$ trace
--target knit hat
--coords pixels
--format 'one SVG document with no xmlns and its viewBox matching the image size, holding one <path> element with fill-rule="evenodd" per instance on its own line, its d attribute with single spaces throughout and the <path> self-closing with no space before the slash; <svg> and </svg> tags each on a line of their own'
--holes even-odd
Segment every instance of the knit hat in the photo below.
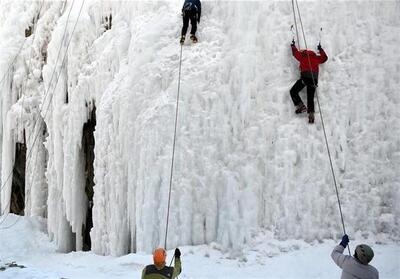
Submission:
<svg viewBox="0 0 400 279">
<path fill-rule="evenodd" d="M 357 256 L 357 258 L 362 264 L 366 265 L 373 259 L 374 255 L 374 253 L 371 247 L 365 244 L 361 244 L 356 247 L 355 252 Z"/>
</svg>

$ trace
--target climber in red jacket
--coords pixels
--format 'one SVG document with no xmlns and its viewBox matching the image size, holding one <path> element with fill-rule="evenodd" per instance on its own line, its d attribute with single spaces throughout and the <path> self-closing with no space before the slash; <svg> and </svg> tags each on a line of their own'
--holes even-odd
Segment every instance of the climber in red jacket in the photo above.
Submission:
<svg viewBox="0 0 400 279">
<path fill-rule="evenodd" d="M 307 111 L 309 115 L 309 123 L 314 123 L 314 96 L 318 81 L 319 64 L 326 62 L 328 58 L 325 52 L 319 43 L 318 48 L 320 55 L 317 55 L 314 51 L 310 50 L 298 50 L 295 44 L 295 41 L 293 40 L 291 45 L 292 51 L 293 56 L 300 62 L 300 73 L 301 71 L 300 79 L 296 81 L 296 82 L 291 89 L 290 92 L 291 97 L 296 108 L 295 113 L 298 114 Z M 307 104 L 308 108 L 304 105 L 298 93 L 307 85 Z"/>
</svg>

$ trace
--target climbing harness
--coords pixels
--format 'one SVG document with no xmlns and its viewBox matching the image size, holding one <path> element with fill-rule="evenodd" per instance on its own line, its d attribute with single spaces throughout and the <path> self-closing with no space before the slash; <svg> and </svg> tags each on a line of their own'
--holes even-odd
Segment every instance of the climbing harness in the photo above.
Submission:
<svg viewBox="0 0 400 279">
<path fill-rule="evenodd" d="M 168 201 L 167 212 L 167 216 L 165 233 L 165 237 L 164 248 L 167 249 L 167 240 L 169 221 L 170 209 L 170 205 L 172 188 L 173 174 L 174 162 L 175 152 L 176 142 L 177 126 L 179 107 L 180 86 L 181 80 L 182 55 L 183 47 L 181 44 L 180 53 L 179 70 L 178 81 L 178 85 L 176 101 L 175 121 L 174 126 L 174 131 L 173 144 L 172 153 L 171 164 L 170 175 L 169 192 Z"/>
<path fill-rule="evenodd" d="M 327 151 L 330 164 L 331 171 L 334 184 L 335 188 L 338 205 L 342 224 L 343 231 L 344 235 L 346 232 L 344 220 L 342 211 L 341 202 L 339 196 L 338 185 L 337 187 L 336 177 L 333 166 L 330 150 L 328 141 L 326 133 L 326 130 L 323 117 L 318 95 L 316 89 L 315 93 L 317 100 L 318 107 L 320 111 L 320 115 L 325 141 Z M 294 12 L 295 14 L 294 1 L 296 1 L 297 11 L 304 41 L 305 47 L 307 50 L 307 44 L 300 11 L 297 0 L 292 0 L 293 13 Z M 311 61 L 309 55 L 307 51 L 307 55 L 310 68 L 311 68 Z M 312 80 L 314 86 L 317 90 L 315 81 L 314 77 L 312 74 Z M 351 247 L 347 246 L 349 254 L 350 255 L 351 255 L 350 248 Z M 297 24 L 295 20 L 295 24 L 297 27 Z M 322 26 L 320 30 L 322 33 Z M 296 20 L 296 18 L 294 15 L 294 19 Z M 297 28 L 296 31 L 297 33 Z"/>
</svg>

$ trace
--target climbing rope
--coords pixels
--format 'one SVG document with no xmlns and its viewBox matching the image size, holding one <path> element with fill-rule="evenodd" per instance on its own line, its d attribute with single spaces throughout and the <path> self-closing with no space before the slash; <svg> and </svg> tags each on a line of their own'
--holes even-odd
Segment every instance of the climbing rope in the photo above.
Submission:
<svg viewBox="0 0 400 279">
<path fill-rule="evenodd" d="M 15 63 L 23 48 L 25 44 L 26 40 L 24 40 L 24 41 L 21 45 L 17 52 L 17 53 L 13 59 L 12 60 L 0 81 L 0 84 L 4 81 L 7 75 L 8 75 L 11 68 Z"/>
<path fill-rule="evenodd" d="M 174 163 L 175 151 L 176 142 L 177 126 L 178 119 L 179 101 L 180 91 L 181 75 L 182 59 L 182 55 L 183 47 L 181 44 L 180 55 L 179 69 L 178 82 L 178 86 L 176 102 L 175 120 L 174 129 L 173 146 L 172 151 L 171 166 L 170 173 L 169 194 L 168 198 L 167 215 L 165 237 L 164 248 L 167 249 L 167 239 L 169 222 L 170 208 L 171 194 L 172 190 L 173 172 Z"/>
<path fill-rule="evenodd" d="M 326 147 L 330 164 L 331 171 L 335 188 L 338 205 L 340 214 L 343 231 L 344 235 L 346 232 L 344 220 L 342 211 L 341 202 L 339 195 L 338 186 L 337 187 L 336 177 L 333 166 L 332 158 L 330 150 L 325 127 L 322 111 L 320 104 L 319 99 L 317 92 L 317 86 L 314 79 L 314 75 L 310 75 L 312 76 L 313 85 L 315 88 L 315 93 L 317 100 L 318 108 L 319 108 L 322 127 L 325 140 Z M 297 10 L 303 37 L 305 46 L 305 49 L 308 49 L 307 44 L 306 38 L 304 30 L 300 11 L 299 7 L 298 2 L 299 1 L 295 0 L 296 2 Z M 309 55 L 307 51 L 307 56 L 309 64 L 310 70 L 311 68 L 311 61 Z M 349 255 L 351 255 L 350 248 L 348 244 L 347 248 L 348 248 Z M 292 0 L 293 10 L 294 12 L 294 0 Z M 322 27 L 321 30 L 322 32 Z"/>
<path fill-rule="evenodd" d="M 85 2 L 87 0 L 83 0 L 76 20 L 69 40 L 66 46 L 66 49 L 61 64 L 61 68 L 64 66 L 69 47 L 71 42 L 78 22 Z M 50 99 L 44 115 L 43 120 L 46 117 L 50 107 L 51 102 L 53 98 L 59 79 L 61 75 L 61 70 L 60 73 L 57 75 L 54 88 L 50 95 Z M 29 166 L 29 162 L 31 157 L 33 153 L 33 148 L 41 132 L 41 129 L 37 129 L 38 132 L 34 138 L 32 145 L 29 152 L 27 156 L 27 160 L 28 162 L 26 168 Z M 10 178 L 13 171 L 11 171 L 6 180 L 3 184 L 0 190 L 1 192 Z M 0 230 L 7 229 L 15 225 L 21 218 L 17 218 L 16 222 L 10 226 L 0 228 Z M 63 43 L 63 39 L 65 38 L 66 28 L 65 27 L 62 41 L 60 45 L 59 51 L 60 53 Z M 67 19 L 66 26 L 68 25 L 69 16 L 73 6 L 75 0 L 73 0 Z M 9 214 L 9 211 L 4 218 L 0 221 L 0 225 L 4 223 Z M 39 116 L 38 116 L 34 124 L 33 133 L 35 132 L 34 129 L 39 121 Z M 56 69 L 58 58 L 53 70 L 52 78 Z M 45 94 L 45 99 L 49 92 L 50 88 L 50 84 Z M 10 205 L 11 201 L 11 196 L 9 201 L 6 207 Z M 41 115 L 43 106 L 42 105 L 39 115 Z M 29 199 L 29 196 L 26 198 Z M 59 53 L 57 56 L 58 57 Z M 51 79 L 50 82 L 51 84 Z"/>
</svg>

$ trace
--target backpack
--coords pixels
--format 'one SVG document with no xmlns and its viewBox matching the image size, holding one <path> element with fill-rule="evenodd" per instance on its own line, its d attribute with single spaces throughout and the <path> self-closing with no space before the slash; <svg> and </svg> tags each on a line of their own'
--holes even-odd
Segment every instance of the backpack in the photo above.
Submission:
<svg viewBox="0 0 400 279">
<path fill-rule="evenodd" d="M 186 11 L 198 11 L 198 7 L 196 5 L 189 1 L 186 1 L 184 4 L 183 9 L 181 10 Z"/>
</svg>

